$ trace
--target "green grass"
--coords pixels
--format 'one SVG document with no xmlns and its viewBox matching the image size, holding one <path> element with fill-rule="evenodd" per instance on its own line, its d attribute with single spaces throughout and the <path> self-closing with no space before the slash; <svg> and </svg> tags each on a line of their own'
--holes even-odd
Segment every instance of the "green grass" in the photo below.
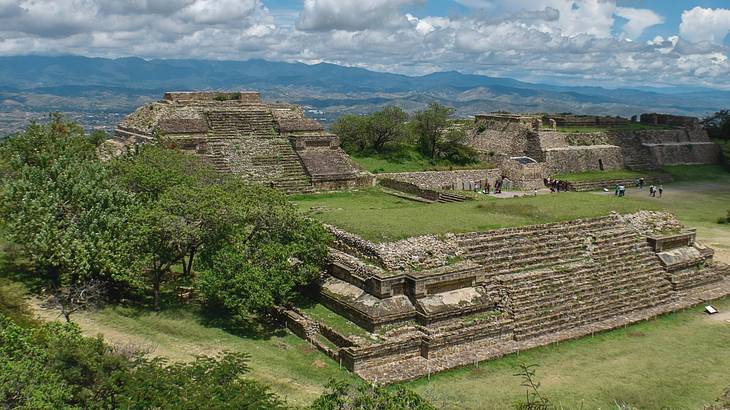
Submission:
<svg viewBox="0 0 730 410">
<path fill-rule="evenodd" d="M 518 226 L 605 215 L 612 211 L 627 213 L 642 209 L 660 209 L 660 204 L 629 196 L 619 199 L 612 196 L 603 196 L 586 193 L 565 193 L 508 199 L 485 198 L 480 200 L 446 204 L 423 204 L 398 198 L 384 193 L 376 189 L 368 189 L 359 191 L 303 196 L 291 198 L 299 207 L 322 221 L 360 235 L 366 239 L 378 242 L 397 240 L 416 235 L 477 231 L 513 226 Z"/>
<path fill-rule="evenodd" d="M 314 303 L 300 308 L 304 313 L 313 319 L 330 327 L 341 334 L 347 336 L 353 335 L 367 338 L 369 334 L 367 331 L 347 319 L 324 306 L 318 303 Z"/>
<path fill-rule="evenodd" d="M 358 163 L 360 167 L 370 172 L 375 173 L 413 172 L 420 171 L 437 171 L 459 169 L 472 169 L 493 168 L 495 165 L 488 163 L 480 163 L 465 165 L 461 165 L 453 164 L 447 161 L 435 161 L 426 157 L 414 150 L 403 150 L 395 153 L 363 155 L 354 154 L 350 156 Z"/>
<path fill-rule="evenodd" d="M 617 179 L 632 179 L 649 176 L 652 172 L 641 172 L 622 169 L 620 170 L 594 171 L 581 172 L 579 173 L 557 174 L 551 178 L 574 182 L 595 181 Z"/>
<path fill-rule="evenodd" d="M 663 167 L 663 171 L 671 175 L 675 182 L 688 182 L 721 181 L 730 182 L 730 173 L 721 166 L 719 165 L 678 165 L 674 166 L 667 166 Z"/>
<path fill-rule="evenodd" d="M 324 386 L 331 379 L 354 379 L 353 375 L 340 368 L 338 364 L 296 336 L 285 330 L 257 334 L 241 335 L 207 324 L 199 315 L 187 310 L 173 309 L 157 313 L 115 307 L 92 313 L 80 314 L 82 328 L 91 333 L 99 332 L 124 340 L 129 340 L 154 347 L 156 354 L 178 360 L 188 359 L 195 355 L 211 355 L 224 350 L 249 353 L 251 369 L 250 376 L 269 385 L 290 403 L 299 406 L 307 405 L 322 392 Z"/>
<path fill-rule="evenodd" d="M 640 210 L 670 210 L 689 226 L 701 225 L 705 226 L 716 225 L 717 219 L 725 215 L 730 207 L 730 174 L 718 166 L 678 166 L 664 168 L 680 182 L 664 185 L 664 198 L 650 198 L 647 190 L 630 189 L 625 198 L 593 192 L 575 192 L 505 199 L 481 196 L 479 200 L 445 204 L 423 204 L 391 196 L 375 188 L 357 191 L 309 195 L 292 197 L 293 202 L 304 211 L 316 218 L 376 242 L 392 241 L 416 235 L 453 233 L 488 230 L 496 228 L 553 222 L 606 215 L 612 211 L 628 213 Z"/>
<path fill-rule="evenodd" d="M 519 363 L 538 364 L 537 379 L 542 383 L 541 390 L 558 408 L 575 409 L 615 409 L 618 403 L 626 403 L 640 409 L 699 409 L 718 398 L 730 383 L 729 361 L 727 356 L 730 343 L 730 326 L 727 322 L 710 320 L 702 311 L 702 307 L 696 307 L 685 312 L 670 315 L 606 333 L 514 354 L 500 359 L 481 363 L 478 368 L 471 366 L 431 376 L 431 380 L 423 379 L 407 384 L 441 409 L 509 409 L 513 403 L 524 398 L 525 388 L 520 386 L 520 378 L 513 376 L 517 371 Z M 730 311 L 730 298 L 712 304 L 722 311 Z"/>
</svg>

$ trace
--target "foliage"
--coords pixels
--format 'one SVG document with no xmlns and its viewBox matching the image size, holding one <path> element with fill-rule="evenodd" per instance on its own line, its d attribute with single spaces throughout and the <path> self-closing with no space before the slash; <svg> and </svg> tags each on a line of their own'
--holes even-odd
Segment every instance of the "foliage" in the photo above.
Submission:
<svg viewBox="0 0 730 410">
<path fill-rule="evenodd" d="M 328 251 L 329 236 L 321 225 L 310 219 L 305 218 L 279 192 L 261 187 L 234 184 L 227 185 L 221 198 L 223 208 L 233 215 L 229 225 L 236 228 L 226 233 L 226 241 L 214 248 L 208 248 L 202 252 L 200 259 L 201 268 L 198 285 L 210 304 L 222 307 L 236 316 L 245 317 L 250 313 L 290 301 L 299 287 L 310 283 L 319 276 Z"/>
<path fill-rule="evenodd" d="M 368 115 L 346 115 L 339 118 L 332 126 L 332 131 L 339 136 L 344 148 L 349 152 L 356 152 L 360 153 L 370 151 L 381 153 L 394 145 L 397 146 L 407 141 L 408 134 L 405 126 L 408 116 L 401 108 L 394 106 L 388 106 L 383 109 Z"/>
<path fill-rule="evenodd" d="M 48 323 L 36 328 L 22 328 L 6 318 L 0 317 L 0 404 L 5 408 L 38 409 L 77 408 L 153 408 L 198 409 L 202 406 L 213 409 L 236 409 L 243 408 L 274 409 L 283 408 L 283 403 L 263 385 L 242 377 L 249 371 L 247 355 L 234 353 L 225 353 L 216 358 L 200 357 L 189 363 L 168 363 L 162 359 L 147 360 L 138 354 L 126 355 L 104 343 L 102 338 L 85 338 L 74 324 Z"/>
<path fill-rule="evenodd" d="M 449 117 L 454 110 L 435 102 L 430 104 L 426 109 L 414 113 L 411 119 L 411 126 L 414 133 L 416 135 L 420 150 L 426 155 L 431 158 L 436 158 L 438 151 L 440 141 L 449 124 Z"/>
<path fill-rule="evenodd" d="M 413 114 L 410 125 L 417 139 L 420 151 L 431 159 L 446 159 L 456 164 L 465 164 L 478 162 L 477 152 L 466 144 L 466 134 L 462 127 L 451 123 L 449 117 L 453 113 L 453 109 L 437 103 L 431 103 L 427 108 Z"/>
<path fill-rule="evenodd" d="M 516 409 L 523 410 L 548 410 L 553 408 L 553 407 L 548 398 L 540 393 L 540 382 L 535 380 L 535 368 L 539 366 L 535 364 L 528 365 L 525 363 L 519 363 L 519 372 L 514 375 L 522 378 L 521 386 L 526 387 L 526 396 L 525 401 L 518 402 L 515 406 Z"/>
<path fill-rule="evenodd" d="M 399 149 L 379 154 L 373 154 L 353 155 L 352 157 L 362 168 L 374 173 L 397 172 L 428 171 L 443 171 L 461 169 L 487 169 L 494 168 L 494 164 L 485 162 L 462 164 L 456 164 L 447 159 L 432 159 L 427 157 L 413 147 L 404 146 Z"/>
<path fill-rule="evenodd" d="M 701 124 L 706 130 L 711 138 L 723 140 L 730 140 L 730 110 L 721 110 L 705 117 L 701 120 Z"/>
<path fill-rule="evenodd" d="M 128 281 L 134 269 L 133 247 L 137 239 L 136 230 L 126 222 L 137 206 L 136 198 L 115 182 L 108 167 L 96 159 L 95 148 L 88 140 L 79 126 L 55 114 L 48 125 L 32 124 L 23 132 L 4 141 L 0 147 L 0 212 L 7 238 L 23 247 L 33 262 L 52 279 L 67 284 L 90 279 Z"/>
<path fill-rule="evenodd" d="M 435 408 L 416 393 L 401 386 L 389 388 L 361 383 L 351 383 L 331 381 L 327 387 L 327 391 L 320 396 L 311 406 L 311 410 L 369 410 L 373 409 L 402 410 L 430 410 Z"/>
</svg>

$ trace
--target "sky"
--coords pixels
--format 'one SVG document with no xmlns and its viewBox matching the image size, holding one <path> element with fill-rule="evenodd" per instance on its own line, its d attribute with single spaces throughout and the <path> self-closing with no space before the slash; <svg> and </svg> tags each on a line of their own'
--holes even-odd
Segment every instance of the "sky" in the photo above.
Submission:
<svg viewBox="0 0 730 410">
<path fill-rule="evenodd" d="M 450 70 L 544 83 L 611 87 L 642 86 L 694 86 L 730 90 L 730 0 L 301 0 L 0 0 L 0 55 L 79 55 L 101 57 L 183 58 L 233 60 L 262 59 L 313 64 L 323 62 L 414 75 Z"/>
</svg>

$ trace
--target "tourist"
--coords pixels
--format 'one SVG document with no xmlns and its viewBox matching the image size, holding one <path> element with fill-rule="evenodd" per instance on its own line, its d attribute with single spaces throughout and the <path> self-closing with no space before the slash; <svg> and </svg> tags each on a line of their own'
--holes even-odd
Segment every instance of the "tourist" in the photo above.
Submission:
<svg viewBox="0 0 730 410">
<path fill-rule="evenodd" d="M 657 190 L 656 186 L 652 185 L 650 187 L 650 191 L 649 193 L 651 197 L 655 197 L 656 196 L 656 192 Z"/>
<path fill-rule="evenodd" d="M 639 178 L 639 189 L 642 190 L 643 190 L 643 187 L 645 182 L 643 177 Z"/>
<path fill-rule="evenodd" d="M 634 182 L 636 187 L 639 187 L 640 185 L 640 179 L 638 178 L 636 178 Z"/>
<path fill-rule="evenodd" d="M 624 197 L 625 195 L 625 185 L 621 184 L 620 184 L 618 188 L 619 192 L 618 196 L 620 197 Z"/>
<path fill-rule="evenodd" d="M 620 185 L 618 184 L 616 184 L 615 187 L 615 196 L 618 196 L 619 194 L 619 189 Z"/>
<path fill-rule="evenodd" d="M 663 191 L 663 185 L 660 185 L 658 189 L 660 199 L 662 197 Z"/>
</svg>

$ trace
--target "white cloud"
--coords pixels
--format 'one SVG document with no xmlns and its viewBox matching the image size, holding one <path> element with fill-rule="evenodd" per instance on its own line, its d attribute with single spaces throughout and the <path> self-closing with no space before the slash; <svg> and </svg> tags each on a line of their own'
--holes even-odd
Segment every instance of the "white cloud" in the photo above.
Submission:
<svg viewBox="0 0 730 410">
<path fill-rule="evenodd" d="M 414 0 L 305 0 L 302 11 L 296 25 L 297 29 L 309 31 L 324 31 L 335 30 L 358 31 L 371 28 L 384 28 L 402 25 L 407 21 L 400 11 L 400 7 L 418 2 Z"/>
<path fill-rule="evenodd" d="M 685 39 L 692 42 L 708 42 L 716 44 L 721 44 L 730 31 L 730 9 L 715 9 L 696 7 L 690 10 L 685 10 L 682 14 L 682 18 L 680 26 L 680 36 Z"/>
<path fill-rule="evenodd" d="M 615 13 L 617 15 L 628 20 L 628 21 L 623 27 L 624 34 L 631 39 L 637 39 L 647 28 L 664 23 L 664 18 L 653 11 L 648 9 L 642 9 L 623 7 L 617 7 Z"/>
<path fill-rule="evenodd" d="M 327 62 L 412 74 L 451 70 L 517 78 L 528 81 L 553 81 L 614 86 L 644 84 L 684 84 L 725 86 L 730 72 L 728 49 L 722 43 L 725 11 L 695 8 L 684 13 L 681 36 L 657 37 L 648 41 L 631 41 L 662 18 L 649 10 L 618 7 L 612 0 L 459 0 L 472 8 L 464 13 L 445 16 L 421 16 L 423 0 L 305 0 L 300 11 L 269 10 L 258 0 L 0 0 L 0 55 L 66 53 L 108 57 L 133 56 L 152 58 L 246 59 L 257 58 L 282 61 Z M 617 16 L 629 21 L 622 26 Z M 623 34 L 615 35 L 617 27 Z"/>
</svg>

